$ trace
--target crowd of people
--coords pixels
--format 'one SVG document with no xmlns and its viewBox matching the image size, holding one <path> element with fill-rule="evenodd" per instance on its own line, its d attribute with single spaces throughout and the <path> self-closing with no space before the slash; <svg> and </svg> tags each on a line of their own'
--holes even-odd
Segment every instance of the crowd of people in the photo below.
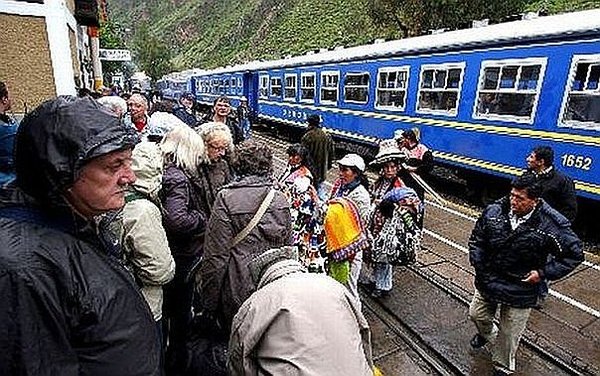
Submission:
<svg viewBox="0 0 600 376">
<path fill-rule="evenodd" d="M 178 103 L 150 102 L 141 92 L 126 96 L 60 97 L 44 102 L 17 124 L 7 113 L 11 103 L 6 85 L 0 82 L 0 136 L 11 134 L 1 146 L 0 233 L 5 243 L 0 252 L 0 281 L 4 302 L 0 312 L 0 374 L 46 375 L 211 375 L 306 374 L 372 375 L 379 373 L 372 360 L 369 327 L 361 311 L 360 283 L 376 299 L 387 299 L 393 287 L 393 267 L 414 263 L 421 246 L 426 191 L 421 182 L 433 167 L 433 153 L 421 143 L 418 128 L 397 132 L 394 139 L 383 141 L 370 167 L 379 174 L 373 185 L 367 178 L 367 164 L 358 154 L 347 154 L 337 161 L 337 177 L 330 188 L 326 179 L 335 159 L 335 145 L 316 114 L 308 118 L 308 129 L 301 142 L 287 148 L 288 166 L 274 178 L 273 150 L 252 138 L 249 109 L 244 100 L 234 113 L 227 97 L 217 97 L 209 114 L 198 114 L 193 96 L 184 94 Z M 509 374 L 515 371 L 515 353 L 530 311 L 548 291 L 544 281 L 565 277 L 583 260 L 580 242 L 569 226 L 577 211 L 572 181 L 552 168 L 552 149 L 538 146 L 527 159 L 529 171 L 514 181 L 510 195 L 487 207 L 475 227 L 469 243 L 470 259 L 475 269 L 476 292 L 468 313 L 479 331 L 470 342 L 475 349 L 491 345 L 496 374 Z M 492 322 L 498 307 L 501 313 L 499 325 Z"/>
</svg>

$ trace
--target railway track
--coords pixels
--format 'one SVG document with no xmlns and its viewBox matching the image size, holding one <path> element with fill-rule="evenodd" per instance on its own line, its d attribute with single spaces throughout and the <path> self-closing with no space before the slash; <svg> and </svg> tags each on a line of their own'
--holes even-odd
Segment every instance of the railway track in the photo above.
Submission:
<svg viewBox="0 0 600 376">
<path fill-rule="evenodd" d="M 365 309 L 374 315 L 424 361 L 434 373 L 442 375 L 453 375 L 474 374 L 470 365 L 445 356 L 444 350 L 438 347 L 416 329 L 404 320 L 394 307 L 379 299 L 373 299 L 363 293 Z M 522 340 L 523 348 L 527 353 L 526 358 L 537 357 L 551 373 L 543 374 L 588 375 L 597 374 L 599 364 L 592 364 L 578 356 L 555 348 L 546 346 L 549 342 L 540 340 L 544 335 L 528 329 Z M 422 279 L 459 304 L 465 316 L 472 293 L 469 289 L 459 285 L 432 270 L 423 263 L 419 263 L 405 270 Z M 258 133 L 255 137 L 275 147 L 276 166 L 283 167 L 287 161 L 285 150 L 289 143 L 271 135 Z M 428 228 L 426 220 L 425 236 L 434 241 L 441 242 L 463 253 L 468 252 L 463 245 L 465 241 L 449 239 L 442 234 L 438 233 L 436 228 Z M 572 297 L 566 296 L 555 290 L 551 290 L 550 294 L 596 318 L 600 317 L 600 312 Z M 434 255 L 468 275 L 472 275 L 470 267 L 445 255 L 430 245 L 426 245 L 424 251 Z M 442 208 L 454 217 L 460 218 L 467 223 L 472 223 L 478 213 L 470 207 L 464 211 L 460 204 L 453 204 L 453 208 Z M 586 261 L 585 267 L 598 272 L 600 268 L 595 264 Z M 468 355 L 462 360 L 469 363 Z M 469 337 L 465 337 L 463 342 L 468 342 Z"/>
</svg>

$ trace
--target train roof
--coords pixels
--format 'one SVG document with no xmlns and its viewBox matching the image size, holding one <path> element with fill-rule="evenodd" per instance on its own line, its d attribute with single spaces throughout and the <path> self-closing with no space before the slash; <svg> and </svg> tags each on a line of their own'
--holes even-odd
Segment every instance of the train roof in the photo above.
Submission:
<svg viewBox="0 0 600 376">
<path fill-rule="evenodd" d="M 583 11 L 516 21 L 474 28 L 450 31 L 432 35 L 427 35 L 348 48 L 331 50 L 271 61 L 256 61 L 238 65 L 202 71 L 198 74 L 215 74 L 245 71 L 252 71 L 335 62 L 351 61 L 369 58 L 377 58 L 402 54 L 410 54 L 426 51 L 431 52 L 449 50 L 460 48 L 508 44 L 520 41 L 540 41 L 552 39 L 557 37 L 591 35 L 600 35 L 600 9 Z"/>
</svg>

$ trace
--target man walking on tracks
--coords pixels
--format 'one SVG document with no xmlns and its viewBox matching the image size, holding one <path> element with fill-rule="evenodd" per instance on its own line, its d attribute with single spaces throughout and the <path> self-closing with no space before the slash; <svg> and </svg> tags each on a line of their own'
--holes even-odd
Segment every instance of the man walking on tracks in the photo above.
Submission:
<svg viewBox="0 0 600 376">
<path fill-rule="evenodd" d="M 335 147 L 332 138 L 321 128 L 319 115 L 311 115 L 307 118 L 308 124 L 308 129 L 301 140 L 301 144 L 308 149 L 313 160 L 315 168 L 314 182 L 319 194 L 319 197 L 324 198 L 326 191 L 322 184 L 326 178 L 327 171 L 332 167 L 332 163 L 335 156 Z"/>
<path fill-rule="evenodd" d="M 469 315 L 479 331 L 471 340 L 471 347 L 478 349 L 489 343 L 494 345 L 491 349 L 495 370 L 494 375 L 509 375 L 515 371 L 515 354 L 531 310 L 537 304 L 540 294 L 541 280 L 545 278 L 552 280 L 564 277 L 576 268 L 583 260 L 581 243 L 570 227 L 570 223 L 540 197 L 542 190 L 534 176 L 526 175 L 514 179 L 509 197 L 500 199 L 486 208 L 477 222 L 469 240 L 470 263 L 475 267 L 475 292 L 469 310 Z M 493 319 L 498 308 L 500 309 L 499 325 L 494 324 Z"/>
</svg>

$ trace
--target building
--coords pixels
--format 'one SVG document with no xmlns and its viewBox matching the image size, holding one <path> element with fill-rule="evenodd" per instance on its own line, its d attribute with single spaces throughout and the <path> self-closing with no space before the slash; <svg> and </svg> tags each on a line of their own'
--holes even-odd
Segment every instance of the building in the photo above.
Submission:
<svg viewBox="0 0 600 376">
<path fill-rule="evenodd" d="M 75 95 L 79 87 L 92 89 L 102 84 L 101 73 L 94 76 L 94 64 L 99 65 L 97 61 L 98 37 L 98 30 L 100 15 L 105 7 L 105 0 L 1 0 L 0 5 L 0 23 L 2 31 L 0 35 L 0 55 L 2 59 L 0 66 L 0 81 L 7 82 L 13 101 L 13 110 L 15 114 L 21 114 L 35 107 L 45 100 L 58 95 Z"/>
</svg>

